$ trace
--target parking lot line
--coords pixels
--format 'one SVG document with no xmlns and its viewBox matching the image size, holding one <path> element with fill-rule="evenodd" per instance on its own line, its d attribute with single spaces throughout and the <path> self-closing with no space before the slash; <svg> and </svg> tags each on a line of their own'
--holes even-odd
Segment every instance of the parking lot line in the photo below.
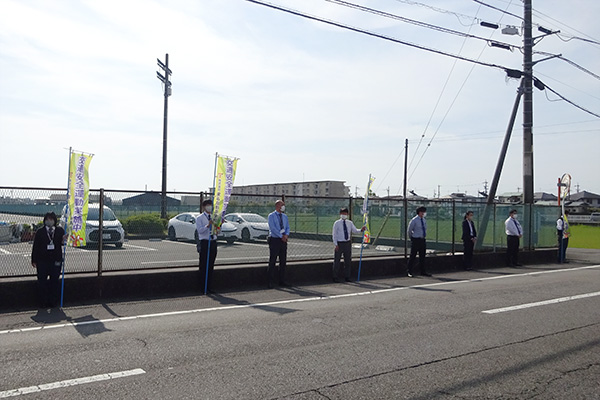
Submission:
<svg viewBox="0 0 600 400">
<path fill-rule="evenodd" d="M 4 398 L 18 396 L 33 393 L 38 393 L 44 391 L 89 383 L 114 379 L 143 374 L 147 373 L 143 369 L 139 368 L 130 370 L 114 372 L 110 373 L 73 379 L 44 384 L 5 391 L 0 392 L 0 398 Z"/>
<path fill-rule="evenodd" d="M 153 251 L 155 251 L 158 249 L 146 247 L 141 246 L 133 245 L 127 243 L 127 244 L 122 245 L 125 247 L 128 247 L 141 249 Z"/>
<path fill-rule="evenodd" d="M 0 248 L 0 252 L 8 255 L 11 255 L 12 253 L 4 249 Z"/>
</svg>

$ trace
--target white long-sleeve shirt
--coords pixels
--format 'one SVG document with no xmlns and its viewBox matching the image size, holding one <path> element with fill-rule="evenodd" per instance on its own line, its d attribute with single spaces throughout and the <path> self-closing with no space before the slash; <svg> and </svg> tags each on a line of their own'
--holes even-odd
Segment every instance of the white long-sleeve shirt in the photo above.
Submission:
<svg viewBox="0 0 600 400">
<path fill-rule="evenodd" d="M 208 215 L 205 211 L 196 218 L 196 228 L 198 235 L 199 240 L 209 240 L 210 233 L 209 220 L 209 214 Z M 211 240 L 216 240 L 216 235 L 213 234 Z"/>
<path fill-rule="evenodd" d="M 337 246 L 338 242 L 342 242 L 351 240 L 352 234 L 355 233 L 361 232 L 361 230 L 355 227 L 352 221 L 348 219 L 345 220 L 348 233 L 348 239 L 345 239 L 344 231 L 343 226 L 344 220 L 340 218 L 333 223 L 332 237 L 334 245 Z"/>
<path fill-rule="evenodd" d="M 520 223 L 515 218 L 509 217 L 505 222 L 506 234 L 509 236 L 520 236 L 523 234 L 523 230 Z"/>
</svg>

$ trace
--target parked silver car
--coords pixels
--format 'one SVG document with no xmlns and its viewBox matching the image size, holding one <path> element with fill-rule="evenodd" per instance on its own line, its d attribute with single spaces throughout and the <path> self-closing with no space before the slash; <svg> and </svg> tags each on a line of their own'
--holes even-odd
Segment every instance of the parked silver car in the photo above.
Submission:
<svg viewBox="0 0 600 400">
<path fill-rule="evenodd" d="M 169 220 L 168 225 L 168 235 L 169 239 L 174 241 L 180 239 L 182 240 L 197 241 L 198 235 L 196 228 L 196 220 L 200 213 L 181 213 Z M 237 228 L 232 224 L 227 222 L 223 222 L 220 233 L 217 237 L 217 240 L 225 240 L 228 244 L 232 244 L 237 238 L 236 232 Z"/>
<path fill-rule="evenodd" d="M 260 215 L 252 213 L 232 213 L 225 215 L 224 220 L 233 224 L 237 229 L 236 236 L 244 242 L 257 239 L 266 239 L 269 233 L 268 220 Z"/>
<path fill-rule="evenodd" d="M 121 223 L 112 210 L 108 206 L 103 206 L 103 244 L 114 244 L 117 248 L 121 248 L 123 246 L 125 239 L 125 232 Z M 99 239 L 99 213 L 100 209 L 99 204 L 88 204 L 88 213 L 86 223 L 86 245 L 98 245 Z M 66 205 L 63 209 L 60 221 L 61 225 L 64 227 L 66 223 Z"/>
</svg>

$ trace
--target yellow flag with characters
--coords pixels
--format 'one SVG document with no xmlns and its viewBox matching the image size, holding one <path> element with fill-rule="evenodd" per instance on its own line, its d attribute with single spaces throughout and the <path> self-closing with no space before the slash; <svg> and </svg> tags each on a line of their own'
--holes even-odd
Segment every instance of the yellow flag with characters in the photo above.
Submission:
<svg viewBox="0 0 600 400">
<path fill-rule="evenodd" d="M 68 236 L 68 245 L 75 247 L 82 247 L 86 245 L 86 223 L 88 211 L 89 193 L 89 165 L 93 155 L 72 152 L 71 157 L 69 170 L 68 207 L 68 218 L 66 227 Z"/>
</svg>

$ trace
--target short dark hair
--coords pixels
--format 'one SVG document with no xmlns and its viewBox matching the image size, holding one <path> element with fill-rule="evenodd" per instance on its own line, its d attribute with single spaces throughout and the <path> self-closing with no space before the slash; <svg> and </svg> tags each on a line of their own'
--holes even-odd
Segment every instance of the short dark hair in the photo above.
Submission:
<svg viewBox="0 0 600 400">
<path fill-rule="evenodd" d="M 202 203 L 202 205 L 203 207 L 207 205 L 211 205 L 213 204 L 212 200 L 208 199 L 209 200 L 204 200 Z"/>
<path fill-rule="evenodd" d="M 426 212 L 427 209 L 425 208 L 427 207 L 421 206 L 416 209 L 417 215 L 420 212 Z"/>
<path fill-rule="evenodd" d="M 467 218 L 469 214 L 473 214 L 473 211 L 470 210 L 466 212 L 464 217 L 465 219 Z"/>
<path fill-rule="evenodd" d="M 516 209 L 513 209 L 508 213 L 511 214 L 517 213 L 517 210 Z"/>
<path fill-rule="evenodd" d="M 349 211 L 347 207 L 343 207 L 340 209 L 340 213 L 348 213 Z"/>
<path fill-rule="evenodd" d="M 44 223 L 47 219 L 52 219 L 54 222 L 55 227 L 57 224 L 58 226 L 58 220 L 56 214 L 53 212 L 47 212 L 44 216 L 43 221 L 44 219 Z"/>
</svg>

